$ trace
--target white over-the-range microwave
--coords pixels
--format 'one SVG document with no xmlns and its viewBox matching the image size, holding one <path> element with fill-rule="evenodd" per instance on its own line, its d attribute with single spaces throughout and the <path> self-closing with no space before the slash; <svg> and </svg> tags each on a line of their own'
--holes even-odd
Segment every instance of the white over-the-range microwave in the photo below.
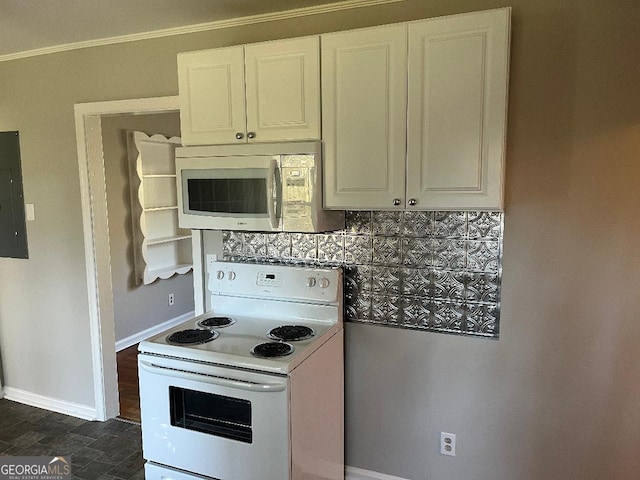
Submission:
<svg viewBox="0 0 640 480">
<path fill-rule="evenodd" d="M 323 210 L 322 199 L 322 142 L 292 142 L 288 143 L 200 146 L 181 147 L 176 149 L 176 166 L 178 197 L 178 219 L 180 228 L 196 229 L 305 232 L 333 231 L 344 228 L 344 211 Z"/>
</svg>

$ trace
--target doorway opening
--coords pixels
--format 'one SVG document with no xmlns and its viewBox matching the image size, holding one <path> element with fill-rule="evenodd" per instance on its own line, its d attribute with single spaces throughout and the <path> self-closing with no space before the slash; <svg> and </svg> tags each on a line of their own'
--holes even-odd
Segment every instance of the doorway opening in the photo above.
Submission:
<svg viewBox="0 0 640 480">
<path fill-rule="evenodd" d="M 137 358 L 137 351 L 138 345 L 136 344 L 117 352 L 117 365 L 118 383 L 119 405 L 119 418 L 133 422 L 140 423 L 141 419 L 140 412 L 140 403 L 138 377 Z"/>
<path fill-rule="evenodd" d="M 111 268 L 112 258 L 109 240 L 109 228 L 102 125 L 102 118 L 117 115 L 138 115 L 179 112 L 178 97 L 157 97 L 152 98 L 78 104 L 75 107 L 76 127 L 85 250 L 94 382 L 95 418 L 99 420 L 106 420 L 119 414 L 118 386 L 115 330 L 113 277 Z M 199 245 L 200 238 L 196 236 L 193 241 L 194 245 Z M 194 271 L 194 279 L 198 277 L 199 271 Z M 198 254 L 200 248 L 195 248 L 194 256 Z"/>
<path fill-rule="evenodd" d="M 180 120 L 178 112 L 166 113 L 109 115 L 101 117 L 102 147 L 105 174 L 115 335 L 119 393 L 120 417 L 135 421 L 139 418 L 136 354 L 126 354 L 141 341 L 192 316 L 194 311 L 193 279 L 189 270 L 171 270 L 165 266 L 171 263 L 175 250 L 184 249 L 181 261 L 190 264 L 191 238 L 183 238 L 179 246 L 169 242 L 170 229 L 175 228 L 177 212 L 175 178 L 172 174 L 173 148 L 162 148 L 163 157 L 157 158 L 157 145 L 169 145 L 162 140 L 171 138 L 175 146 L 180 140 Z"/>
</svg>

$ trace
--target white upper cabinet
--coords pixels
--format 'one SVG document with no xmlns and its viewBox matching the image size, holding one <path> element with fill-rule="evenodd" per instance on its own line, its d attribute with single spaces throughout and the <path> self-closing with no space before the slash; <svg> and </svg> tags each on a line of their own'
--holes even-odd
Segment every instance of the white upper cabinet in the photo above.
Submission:
<svg viewBox="0 0 640 480">
<path fill-rule="evenodd" d="M 231 143 L 235 141 L 236 134 L 240 132 L 244 141 L 246 128 L 244 69 L 244 59 L 243 46 L 184 53 L 178 55 L 178 74 L 180 101 L 181 137 L 184 145 Z"/>
<path fill-rule="evenodd" d="M 444 210 L 501 209 L 503 205 L 503 189 L 510 8 L 500 9 L 332 34 L 322 36 L 323 137 L 326 154 L 324 202 L 327 208 Z"/>
<path fill-rule="evenodd" d="M 226 48 L 178 54 L 178 71 L 181 111 L 181 137 L 184 145 L 282 141 L 319 139 L 320 132 L 319 37 L 315 36 Z"/>
<path fill-rule="evenodd" d="M 281 41 L 249 45 L 245 47 L 246 94 L 247 104 L 247 134 L 254 132 L 256 141 L 305 140 L 320 138 L 320 84 L 319 37 L 315 36 Z"/>
<path fill-rule="evenodd" d="M 407 175 L 407 196 L 409 207 L 435 209 L 501 209 L 503 205 L 503 183 L 509 48 L 509 8 L 413 22 L 409 24 Z"/>
<path fill-rule="evenodd" d="M 322 98 L 323 138 L 325 145 L 325 188 L 324 203 L 326 208 L 380 209 L 404 206 L 406 141 L 406 24 L 395 25 L 328 34 L 321 37 L 322 53 Z"/>
</svg>

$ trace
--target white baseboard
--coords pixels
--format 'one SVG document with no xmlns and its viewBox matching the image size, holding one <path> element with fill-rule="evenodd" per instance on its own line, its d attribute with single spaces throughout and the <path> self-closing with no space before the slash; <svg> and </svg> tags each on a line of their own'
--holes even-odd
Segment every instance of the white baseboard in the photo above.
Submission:
<svg viewBox="0 0 640 480">
<path fill-rule="evenodd" d="M 194 310 L 184 314 L 142 331 L 115 342 L 116 352 L 118 352 L 134 345 L 154 335 L 171 328 L 195 316 Z"/>
<path fill-rule="evenodd" d="M 345 480 L 410 480 L 399 477 L 384 474 L 353 467 L 346 466 L 345 471 Z"/>
<path fill-rule="evenodd" d="M 37 394 L 8 386 L 4 386 L 4 397 L 5 399 L 56 412 L 88 420 L 97 420 L 96 408 L 88 406 L 62 400 Z"/>
</svg>

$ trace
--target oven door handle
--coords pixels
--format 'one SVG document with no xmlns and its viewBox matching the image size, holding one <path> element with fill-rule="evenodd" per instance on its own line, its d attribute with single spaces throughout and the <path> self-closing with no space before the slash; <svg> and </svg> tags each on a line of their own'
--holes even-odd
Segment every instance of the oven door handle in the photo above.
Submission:
<svg viewBox="0 0 640 480">
<path fill-rule="evenodd" d="M 170 368 L 155 365 L 144 360 L 140 360 L 139 365 L 142 369 L 152 374 L 167 376 L 188 380 L 203 382 L 220 386 L 257 392 L 278 392 L 286 390 L 286 383 L 258 383 L 216 376 L 207 374 L 191 372 Z"/>
</svg>

